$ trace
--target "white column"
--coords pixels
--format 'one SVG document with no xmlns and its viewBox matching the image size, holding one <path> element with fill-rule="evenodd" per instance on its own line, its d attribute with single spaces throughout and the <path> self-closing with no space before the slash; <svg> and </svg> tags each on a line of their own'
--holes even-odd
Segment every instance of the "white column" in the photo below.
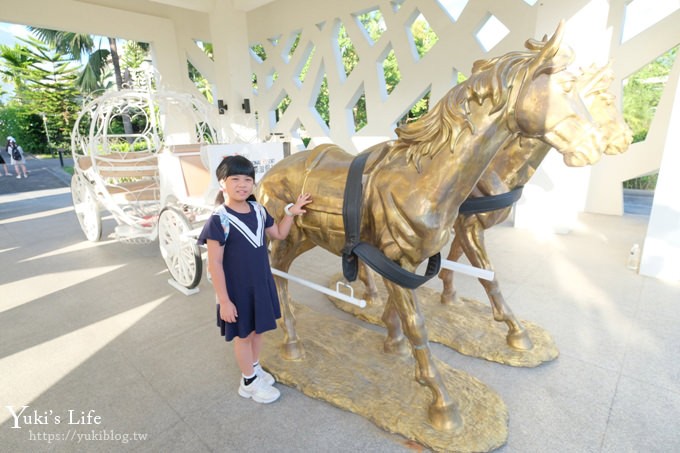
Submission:
<svg viewBox="0 0 680 453">
<path fill-rule="evenodd" d="M 246 13 L 233 8 L 230 1 L 217 0 L 213 11 L 210 15 L 209 22 L 214 54 L 215 84 L 215 92 L 216 100 L 222 100 L 228 107 L 226 114 L 219 117 L 222 119 L 223 135 L 228 139 L 234 140 L 234 124 L 238 133 L 248 136 L 255 134 L 256 125 L 254 112 L 256 108 L 252 94 L 251 77 L 252 73 L 249 49 L 248 31 Z M 251 114 L 246 114 L 242 107 L 245 98 L 251 101 Z"/>
<path fill-rule="evenodd" d="M 592 167 L 570 168 L 564 164 L 562 156 L 552 148 L 534 176 L 524 189 L 523 195 L 515 210 L 514 223 L 515 227 L 538 229 L 566 234 L 573 229 L 577 221 L 577 215 L 584 210 L 587 197 L 587 189 Z M 592 0 L 578 3 L 548 0 L 544 0 L 537 14 L 535 38 L 539 38 L 545 35 L 551 36 L 560 19 L 565 19 L 566 23 L 565 32 L 562 44 L 571 47 L 574 51 L 577 59 L 574 66 L 589 67 L 593 62 L 603 66 L 608 60 L 611 37 L 607 24 L 609 9 L 606 1 Z"/>
<path fill-rule="evenodd" d="M 680 122 L 680 59 L 676 59 L 669 77 L 662 100 L 657 109 L 657 116 L 662 115 L 669 118 L 668 127 L 664 129 L 666 135 L 664 142 L 662 160 L 646 237 L 644 242 L 640 266 L 640 274 L 673 281 L 680 281 L 680 196 L 680 130 L 678 126 Z"/>
</svg>

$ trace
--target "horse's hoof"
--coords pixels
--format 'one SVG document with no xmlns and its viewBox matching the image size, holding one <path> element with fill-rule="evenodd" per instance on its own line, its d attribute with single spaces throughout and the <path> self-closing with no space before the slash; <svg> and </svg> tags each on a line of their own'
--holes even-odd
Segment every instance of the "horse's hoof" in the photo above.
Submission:
<svg viewBox="0 0 680 453">
<path fill-rule="evenodd" d="M 282 346 L 282 357 L 286 360 L 300 360 L 304 359 L 305 355 L 305 351 L 303 346 L 300 341 L 293 341 L 295 342 L 284 343 Z"/>
<path fill-rule="evenodd" d="M 440 297 L 440 301 L 442 305 L 458 305 L 463 304 L 461 300 L 458 296 L 456 292 L 449 293 L 445 293 L 443 291 Z"/>
<path fill-rule="evenodd" d="M 397 340 L 387 338 L 384 343 L 384 351 L 385 353 L 401 355 L 403 356 L 408 355 L 410 351 L 410 347 L 405 337 L 401 337 L 401 339 Z"/>
<path fill-rule="evenodd" d="M 364 297 L 365 302 L 366 300 L 367 307 L 380 307 L 384 305 L 383 301 L 378 294 L 365 294 Z"/>
<path fill-rule="evenodd" d="M 442 406 L 430 405 L 428 411 L 429 420 L 434 428 L 439 431 L 458 432 L 463 428 L 463 421 L 457 408 L 455 405 Z"/>
<path fill-rule="evenodd" d="M 527 351 L 532 349 L 534 345 L 529 336 L 526 330 L 522 329 L 522 330 L 514 332 L 509 333 L 506 338 L 507 343 L 511 348 L 523 351 Z"/>
</svg>

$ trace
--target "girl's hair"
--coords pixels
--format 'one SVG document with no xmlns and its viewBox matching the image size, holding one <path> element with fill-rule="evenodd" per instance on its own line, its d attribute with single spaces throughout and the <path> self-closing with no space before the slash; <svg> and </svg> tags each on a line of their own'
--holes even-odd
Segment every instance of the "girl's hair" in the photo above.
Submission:
<svg viewBox="0 0 680 453">
<path fill-rule="evenodd" d="M 255 179 L 255 171 L 253 163 L 248 159 L 239 155 L 226 156 L 216 169 L 216 174 L 218 181 L 225 179 L 230 176 L 237 175 L 245 175 Z"/>
<path fill-rule="evenodd" d="M 253 163 L 248 159 L 239 155 L 232 155 L 224 158 L 218 166 L 216 170 L 216 176 L 218 181 L 222 181 L 230 176 L 239 175 L 243 175 L 251 177 L 255 182 L 255 169 Z M 223 204 L 225 200 L 221 190 L 216 197 L 216 204 Z M 248 198 L 249 201 L 256 201 L 255 196 L 251 194 Z"/>
</svg>

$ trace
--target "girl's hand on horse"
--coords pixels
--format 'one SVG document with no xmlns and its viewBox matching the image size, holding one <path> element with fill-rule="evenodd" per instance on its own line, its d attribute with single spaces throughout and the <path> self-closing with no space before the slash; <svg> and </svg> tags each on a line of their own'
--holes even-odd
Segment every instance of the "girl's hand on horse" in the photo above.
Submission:
<svg viewBox="0 0 680 453">
<path fill-rule="evenodd" d="M 231 323 L 235 323 L 238 316 L 237 310 L 234 304 L 229 300 L 225 302 L 220 302 L 220 318 L 226 322 Z"/>
<path fill-rule="evenodd" d="M 313 201 L 310 193 L 306 193 L 304 194 L 300 194 L 297 199 L 294 205 L 290 208 L 290 212 L 295 215 L 301 215 L 307 212 L 303 207 Z"/>
</svg>

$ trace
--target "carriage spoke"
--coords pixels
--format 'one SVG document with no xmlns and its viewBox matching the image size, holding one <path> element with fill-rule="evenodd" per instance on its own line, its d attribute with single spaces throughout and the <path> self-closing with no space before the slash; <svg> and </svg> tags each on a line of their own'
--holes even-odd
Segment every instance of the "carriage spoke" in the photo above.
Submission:
<svg viewBox="0 0 680 453">
<path fill-rule="evenodd" d="M 182 235 L 191 229 L 189 223 L 180 211 L 169 206 L 160 213 L 158 227 L 159 246 L 167 267 L 172 277 L 180 284 L 190 289 L 196 286 L 199 282 L 202 269 L 200 251 L 195 243 L 189 238 Z"/>
</svg>

